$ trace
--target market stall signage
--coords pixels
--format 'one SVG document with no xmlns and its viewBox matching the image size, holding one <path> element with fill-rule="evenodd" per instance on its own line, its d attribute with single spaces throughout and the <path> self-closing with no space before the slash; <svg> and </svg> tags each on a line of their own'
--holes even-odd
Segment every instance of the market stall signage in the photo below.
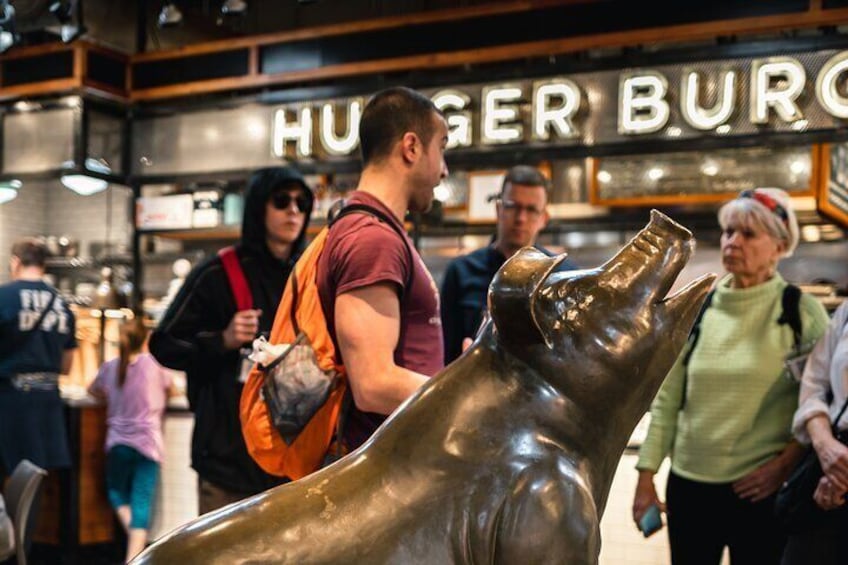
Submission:
<svg viewBox="0 0 848 565">
<path fill-rule="evenodd" d="M 722 135 L 770 131 L 836 128 L 848 117 L 848 51 L 834 51 L 790 56 L 716 61 L 695 65 L 674 65 L 622 71 L 607 71 L 495 85 L 472 85 L 426 92 L 445 115 L 450 128 L 449 147 L 454 148 L 511 144 L 596 144 L 643 136 L 688 137 L 707 134 Z M 274 109 L 271 142 L 273 156 L 304 158 L 343 156 L 353 153 L 358 145 L 357 132 L 365 99 L 361 98 L 303 103 Z"/>
</svg>

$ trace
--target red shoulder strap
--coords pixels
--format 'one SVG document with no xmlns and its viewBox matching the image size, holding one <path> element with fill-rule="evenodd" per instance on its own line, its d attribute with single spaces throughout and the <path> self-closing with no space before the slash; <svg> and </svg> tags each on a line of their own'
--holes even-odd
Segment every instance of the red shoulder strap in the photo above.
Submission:
<svg viewBox="0 0 848 565">
<path fill-rule="evenodd" d="M 253 309 L 253 304 L 252 295 L 248 283 L 241 266 L 234 246 L 230 246 L 221 249 L 218 253 L 229 281 L 230 287 L 233 293 L 238 311 Z"/>
</svg>

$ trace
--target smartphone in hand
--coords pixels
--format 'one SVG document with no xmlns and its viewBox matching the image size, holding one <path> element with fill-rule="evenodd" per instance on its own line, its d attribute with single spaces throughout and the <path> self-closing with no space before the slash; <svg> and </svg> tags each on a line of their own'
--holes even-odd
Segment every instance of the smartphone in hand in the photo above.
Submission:
<svg viewBox="0 0 848 565">
<path fill-rule="evenodd" d="M 652 504 L 647 510 L 639 522 L 639 528 L 645 538 L 650 536 L 662 528 L 663 524 L 659 507 L 655 504 Z"/>
</svg>

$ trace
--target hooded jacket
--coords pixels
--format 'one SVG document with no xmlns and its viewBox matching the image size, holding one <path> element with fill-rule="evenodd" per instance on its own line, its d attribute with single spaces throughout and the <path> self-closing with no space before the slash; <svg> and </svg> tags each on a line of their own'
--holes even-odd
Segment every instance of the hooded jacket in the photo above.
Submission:
<svg viewBox="0 0 848 565">
<path fill-rule="evenodd" d="M 191 450 L 192 466 L 201 478 L 229 491 L 252 495 L 280 483 L 281 479 L 263 472 L 247 452 L 242 434 L 239 413 L 239 402 L 243 385 L 238 380 L 241 360 L 239 350 L 225 350 L 222 334 L 237 311 L 235 300 L 220 258 L 216 255 L 195 267 L 191 272 L 151 337 L 149 349 L 161 365 L 186 372 L 190 407 L 196 416 Z M 313 203 L 313 193 L 295 169 L 277 167 L 258 170 L 252 175 L 246 192 L 241 239 L 236 252 L 252 293 L 253 307 L 262 310 L 259 324 L 261 333 L 268 335 L 290 271 L 305 246 L 305 233 Z M 266 244 L 265 206 L 273 190 L 292 183 L 301 186 L 310 198 L 303 229 L 293 245 L 291 258 L 280 261 L 272 255 Z"/>
</svg>

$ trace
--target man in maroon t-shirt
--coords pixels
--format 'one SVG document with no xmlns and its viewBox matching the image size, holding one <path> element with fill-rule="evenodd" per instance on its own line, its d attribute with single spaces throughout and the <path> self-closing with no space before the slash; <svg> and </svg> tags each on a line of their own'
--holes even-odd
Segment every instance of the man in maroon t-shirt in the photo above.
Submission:
<svg viewBox="0 0 848 565">
<path fill-rule="evenodd" d="M 344 216 L 333 225 L 318 265 L 318 289 L 331 334 L 346 368 L 354 403 L 345 427 L 345 445 L 350 450 L 364 442 L 387 416 L 442 367 L 443 345 L 437 286 L 410 240 L 374 215 L 357 213 Z M 424 212 L 432 205 L 434 187 L 448 175 L 444 157 L 448 131 L 445 119 L 429 99 L 411 89 L 396 87 L 376 93 L 364 109 L 359 130 L 363 169 L 357 189 L 348 200 L 348 204 L 365 204 L 377 209 L 403 233 L 403 219 L 407 210 Z"/>
</svg>

